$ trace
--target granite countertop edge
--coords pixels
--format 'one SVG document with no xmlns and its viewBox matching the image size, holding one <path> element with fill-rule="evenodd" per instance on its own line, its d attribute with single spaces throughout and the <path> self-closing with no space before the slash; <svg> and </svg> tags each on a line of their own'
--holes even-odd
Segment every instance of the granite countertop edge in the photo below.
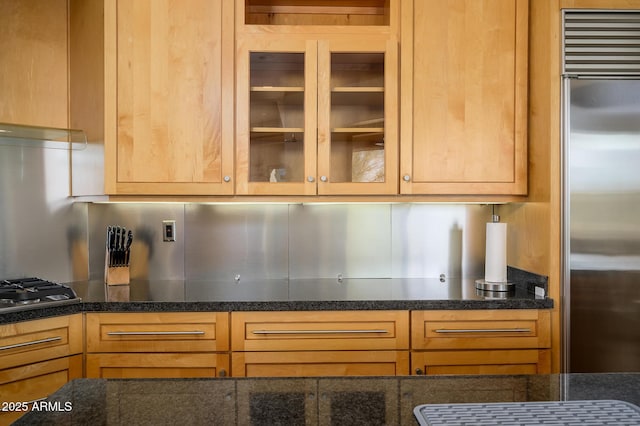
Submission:
<svg viewBox="0 0 640 426">
<path fill-rule="evenodd" d="M 367 300 L 313 301 L 193 301 L 189 302 L 151 301 L 109 302 L 82 302 L 74 304 L 24 310 L 4 313 L 0 313 L 0 324 L 17 322 L 84 312 L 223 312 L 246 311 L 329 311 L 352 310 L 469 310 L 492 309 L 550 309 L 554 307 L 553 299 L 546 298 L 542 299 L 508 299 L 486 300 Z"/>
</svg>

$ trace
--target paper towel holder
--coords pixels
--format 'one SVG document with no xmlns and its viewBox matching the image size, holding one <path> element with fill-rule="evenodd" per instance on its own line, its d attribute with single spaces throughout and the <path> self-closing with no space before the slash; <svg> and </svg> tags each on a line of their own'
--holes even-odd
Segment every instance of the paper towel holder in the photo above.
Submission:
<svg viewBox="0 0 640 426">
<path fill-rule="evenodd" d="M 510 291 L 514 288 L 514 284 L 510 281 L 502 282 L 491 282 L 484 279 L 477 279 L 475 282 L 476 289 L 489 292 L 506 292 Z"/>
<path fill-rule="evenodd" d="M 513 282 L 507 280 L 505 281 L 491 281 L 487 280 L 485 275 L 485 279 L 479 279 L 475 280 L 475 286 L 477 290 L 491 292 L 506 292 L 511 291 L 514 287 Z M 495 209 L 495 205 L 492 205 L 491 223 L 500 223 L 500 216 L 496 214 Z M 506 263 L 505 266 L 506 269 Z"/>
</svg>

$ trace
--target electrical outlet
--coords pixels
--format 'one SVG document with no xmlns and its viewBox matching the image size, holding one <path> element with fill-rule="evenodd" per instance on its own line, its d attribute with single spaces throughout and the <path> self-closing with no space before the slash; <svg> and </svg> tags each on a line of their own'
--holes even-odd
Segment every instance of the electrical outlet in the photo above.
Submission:
<svg viewBox="0 0 640 426">
<path fill-rule="evenodd" d="M 176 231 L 176 221 L 174 220 L 163 220 L 162 224 L 163 228 L 163 241 L 168 242 L 173 242 L 175 241 Z"/>
</svg>

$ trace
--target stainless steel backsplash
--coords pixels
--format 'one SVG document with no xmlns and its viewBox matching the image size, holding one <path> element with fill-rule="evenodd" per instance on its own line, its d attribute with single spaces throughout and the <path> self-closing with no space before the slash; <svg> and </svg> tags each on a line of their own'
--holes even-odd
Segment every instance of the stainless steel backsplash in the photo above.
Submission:
<svg viewBox="0 0 640 426">
<path fill-rule="evenodd" d="M 438 277 L 442 274 L 448 277 L 481 277 L 483 273 L 485 225 L 491 214 L 488 206 L 458 204 L 185 204 L 92 204 L 88 205 L 90 260 L 90 273 L 92 280 L 103 277 L 105 236 L 107 225 L 123 226 L 134 231 L 131 272 L 133 278 L 226 281 L 238 279 L 245 281 L 317 278 L 406 278 Z M 176 242 L 162 242 L 162 220 L 176 220 Z"/>
<path fill-rule="evenodd" d="M 69 197 L 69 150 L 0 145 L 0 278 L 16 278 L 28 276 L 35 276 L 62 282 L 84 280 L 88 278 L 88 206 L 84 203 L 73 203 L 73 199 Z"/>
</svg>

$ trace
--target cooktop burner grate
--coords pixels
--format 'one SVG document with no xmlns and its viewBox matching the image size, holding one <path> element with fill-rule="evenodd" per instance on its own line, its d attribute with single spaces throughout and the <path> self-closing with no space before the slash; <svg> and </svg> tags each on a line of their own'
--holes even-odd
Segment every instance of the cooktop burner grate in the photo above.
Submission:
<svg viewBox="0 0 640 426">
<path fill-rule="evenodd" d="M 81 300 L 77 295 L 74 290 L 67 286 L 50 281 L 34 277 L 26 278 L 0 280 L 0 313 L 10 310 L 16 310 L 62 304 L 79 303 Z"/>
</svg>

